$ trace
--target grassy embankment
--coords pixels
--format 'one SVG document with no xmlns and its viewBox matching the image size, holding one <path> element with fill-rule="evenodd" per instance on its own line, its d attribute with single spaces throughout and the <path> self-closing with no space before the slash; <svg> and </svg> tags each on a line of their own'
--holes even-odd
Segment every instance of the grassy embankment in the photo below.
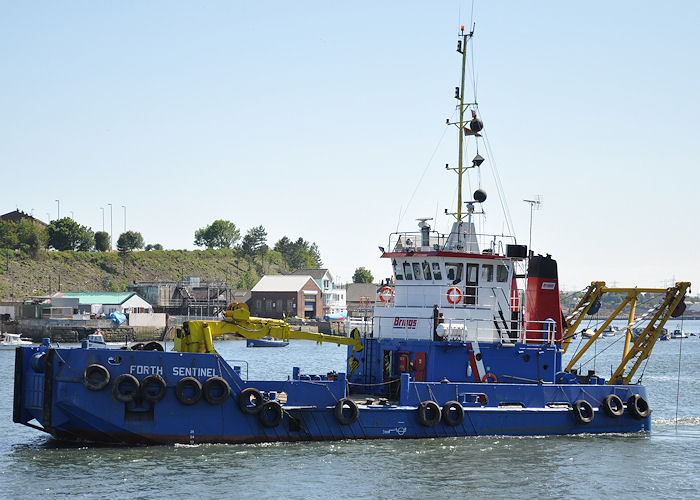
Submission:
<svg viewBox="0 0 700 500">
<path fill-rule="evenodd" d="M 44 295 L 55 292 L 59 289 L 63 291 L 124 291 L 128 282 L 153 280 L 175 281 L 185 276 L 199 276 L 204 281 L 215 281 L 224 282 L 235 288 L 250 289 L 263 273 L 276 274 L 284 270 L 284 266 L 277 263 L 243 256 L 239 250 L 223 249 L 219 250 L 158 250 L 134 252 L 124 258 L 116 252 L 103 252 L 93 253 L 66 251 L 62 252 L 42 251 L 36 259 L 20 253 L 7 255 L 5 250 L 0 250 L 0 301 L 22 300 L 31 296 Z"/>
</svg>

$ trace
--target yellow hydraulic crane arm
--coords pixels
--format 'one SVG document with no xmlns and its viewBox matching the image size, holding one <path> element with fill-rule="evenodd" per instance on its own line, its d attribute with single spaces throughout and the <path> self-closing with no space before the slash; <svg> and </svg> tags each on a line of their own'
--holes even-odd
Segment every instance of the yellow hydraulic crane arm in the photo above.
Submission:
<svg viewBox="0 0 700 500">
<path fill-rule="evenodd" d="M 358 352 L 364 348 L 358 330 L 354 329 L 350 338 L 332 335 L 292 330 L 286 321 L 273 319 L 251 317 L 247 306 L 243 303 L 232 303 L 226 309 L 223 320 L 206 321 L 194 320 L 184 322 L 182 330 L 176 335 L 174 350 L 180 352 L 216 353 L 212 343 L 214 337 L 229 333 L 237 334 L 249 339 L 259 339 L 266 336 L 286 340 L 291 338 L 298 339 L 312 340 L 320 343 L 328 342 L 353 346 L 353 353 Z"/>
<path fill-rule="evenodd" d="M 669 319 L 683 313 L 682 302 L 690 286 L 690 282 L 680 282 L 669 288 L 611 288 L 606 286 L 604 282 L 593 282 L 567 319 L 568 326 L 564 335 L 563 349 L 565 353 L 570 341 L 583 319 L 589 312 L 594 303 L 606 293 L 626 294 L 617 308 L 598 326 L 596 331 L 583 347 L 575 353 L 564 370 L 571 371 L 575 365 L 594 343 L 602 333 L 625 308 L 629 308 L 625 338 L 621 362 L 607 384 L 629 384 L 632 377 L 644 360 L 648 358 L 665 324 Z M 664 294 L 664 299 L 654 311 L 646 326 L 637 336 L 633 343 L 632 327 L 636 321 L 644 318 L 635 318 L 637 302 L 641 294 Z"/>
</svg>

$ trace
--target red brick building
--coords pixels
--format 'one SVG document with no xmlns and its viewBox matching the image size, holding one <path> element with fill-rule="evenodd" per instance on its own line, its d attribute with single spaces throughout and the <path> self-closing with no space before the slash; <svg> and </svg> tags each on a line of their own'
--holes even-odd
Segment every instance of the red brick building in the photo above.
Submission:
<svg viewBox="0 0 700 500">
<path fill-rule="evenodd" d="M 284 316 L 289 317 L 312 318 L 321 317 L 323 313 L 322 290 L 311 276 L 287 275 L 266 275 L 251 289 L 250 307 L 251 315 L 261 317 L 280 319 Z"/>
</svg>

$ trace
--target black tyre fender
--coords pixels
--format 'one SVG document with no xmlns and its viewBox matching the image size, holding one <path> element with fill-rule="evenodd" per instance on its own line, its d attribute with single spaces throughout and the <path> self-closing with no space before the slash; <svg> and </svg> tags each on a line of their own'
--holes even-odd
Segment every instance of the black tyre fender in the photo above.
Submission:
<svg viewBox="0 0 700 500">
<path fill-rule="evenodd" d="M 112 391 L 113 397 L 118 401 L 125 403 L 131 402 L 139 392 L 140 388 L 140 384 L 137 378 L 130 374 L 120 374 L 114 381 Z"/>
<path fill-rule="evenodd" d="M 260 410 L 258 413 L 258 417 L 262 425 L 269 428 L 277 427 L 281 422 L 283 413 L 281 405 L 276 401 L 267 401 L 262 405 Z"/>
<path fill-rule="evenodd" d="M 336 404 L 334 410 L 334 415 L 337 421 L 342 425 L 350 425 L 357 421 L 359 417 L 359 409 L 357 405 L 353 400 L 346 398 L 341 398 Z M 349 415 L 345 415 L 345 408 L 349 408 Z"/>
<path fill-rule="evenodd" d="M 186 377 L 179 380 L 176 385 L 175 390 L 178 401 L 185 405 L 193 405 L 201 399 L 202 393 L 202 385 L 198 380 L 192 377 Z M 187 396 L 185 391 L 189 389 L 193 392 L 191 396 Z"/>
<path fill-rule="evenodd" d="M 90 364 L 84 369 L 83 383 L 86 388 L 93 391 L 99 391 L 105 388 L 110 383 L 110 373 L 105 366 L 98 364 Z"/>
<path fill-rule="evenodd" d="M 616 418 L 622 416 L 624 412 L 624 406 L 622 401 L 617 395 L 613 394 L 608 394 L 603 400 L 602 408 L 608 416 Z"/>
<path fill-rule="evenodd" d="M 419 404 L 417 411 L 417 416 L 420 423 L 424 426 L 429 427 L 433 427 L 439 423 L 441 419 L 441 410 L 438 404 L 433 401 L 424 401 Z"/>
<path fill-rule="evenodd" d="M 167 386 L 165 381 L 161 375 L 157 374 L 150 374 L 141 381 L 140 388 L 140 395 L 144 400 L 152 402 L 157 402 L 165 398 Z"/>
<path fill-rule="evenodd" d="M 638 394 L 635 394 L 627 400 L 627 408 L 629 413 L 635 418 L 640 420 L 646 418 L 650 415 L 650 408 L 647 401 L 642 397 Z"/>
<path fill-rule="evenodd" d="M 451 426 L 456 426 L 462 424 L 465 416 L 464 409 L 460 403 L 456 401 L 449 401 L 443 405 L 442 412 L 442 419 L 446 425 Z"/>
<path fill-rule="evenodd" d="M 144 345 L 143 350 L 152 351 L 164 351 L 164 349 L 162 345 L 158 342 L 152 341 L 153 342 L 149 342 Z"/>
<path fill-rule="evenodd" d="M 573 405 L 573 409 L 574 415 L 578 423 L 587 424 L 593 421 L 594 417 L 594 413 L 592 405 L 588 401 L 584 400 L 577 400 Z"/>
<path fill-rule="evenodd" d="M 260 391 L 254 388 L 246 388 L 241 391 L 238 397 L 238 405 L 242 412 L 249 415 L 253 415 L 259 413 L 263 406 L 264 400 Z"/>
<path fill-rule="evenodd" d="M 231 391 L 230 386 L 226 380 L 220 377 L 211 377 L 204 382 L 203 389 L 203 394 L 205 399 L 209 404 L 214 405 L 222 404 L 229 398 Z"/>
</svg>

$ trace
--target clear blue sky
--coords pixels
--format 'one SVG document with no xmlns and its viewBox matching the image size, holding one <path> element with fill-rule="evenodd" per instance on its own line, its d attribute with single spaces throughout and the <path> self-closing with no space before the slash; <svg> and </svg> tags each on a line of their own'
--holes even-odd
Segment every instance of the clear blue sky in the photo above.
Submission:
<svg viewBox="0 0 700 500">
<path fill-rule="evenodd" d="M 113 203 L 114 239 L 123 229 L 123 205 L 127 206 L 127 226 L 168 248 L 193 248 L 193 231 L 219 218 L 233 220 L 243 231 L 260 224 L 267 228 L 271 245 L 283 235 L 317 242 L 325 265 L 346 281 L 357 266 L 369 267 L 378 278 L 390 275 L 387 261 L 378 259 L 377 245 L 385 245 L 402 211 L 401 229 L 414 230 L 416 218 L 453 208 L 454 176 L 444 171 L 444 163 L 456 163 L 455 131 L 443 136 L 445 119 L 453 113 L 460 61 L 455 50 L 457 27 L 470 19 L 471 2 L 446 1 L 338 2 L 33 1 L 0 3 L 0 64 L 2 68 L 0 164 L 2 179 L 1 212 L 21 209 L 43 219 L 56 217 L 56 199 L 60 199 L 61 212 L 96 230 L 102 229 L 101 208 Z M 674 278 L 700 282 L 700 271 L 695 254 L 700 246 L 697 224 L 699 84 L 700 2 L 475 2 L 475 55 L 478 97 L 492 151 L 482 169 L 482 186 L 490 195 L 486 205 L 490 230 L 503 228 L 491 168 L 497 165 L 520 242 L 527 242 L 529 210 L 522 199 L 541 194 L 545 202 L 534 218 L 533 249 L 557 257 L 564 288 L 581 288 L 592 280 L 658 286 Z M 450 225 L 442 215 L 436 226 L 444 231 Z"/>
</svg>

